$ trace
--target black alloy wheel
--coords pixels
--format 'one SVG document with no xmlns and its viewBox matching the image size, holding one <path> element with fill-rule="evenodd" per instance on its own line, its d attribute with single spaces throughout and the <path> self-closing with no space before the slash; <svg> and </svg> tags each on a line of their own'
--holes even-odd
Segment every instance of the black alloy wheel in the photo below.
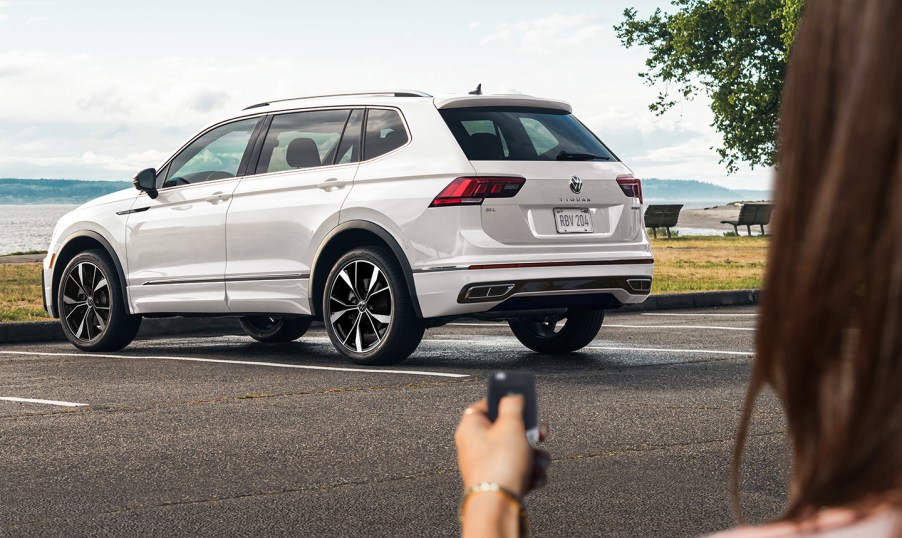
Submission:
<svg viewBox="0 0 902 538">
<path fill-rule="evenodd" d="M 304 317 L 273 315 L 253 315 L 239 317 L 239 323 L 247 334 L 258 341 L 266 343 L 282 343 L 294 341 L 304 335 L 310 327 L 312 320 Z"/>
<path fill-rule="evenodd" d="M 397 262 L 389 250 L 381 247 L 366 247 L 349 252 L 336 262 L 328 278 L 323 303 L 323 311 L 327 332 L 336 349 L 355 362 L 362 364 L 390 364 L 400 362 L 412 353 L 421 340 L 424 330 L 423 325 L 414 313 L 406 283 Z"/>
<path fill-rule="evenodd" d="M 582 348 L 589 344 L 597 335 L 603 323 L 604 317 L 604 310 L 586 310 L 568 309 L 563 316 L 552 316 L 539 320 L 509 320 L 509 325 L 514 335 L 522 344 L 536 352 L 548 354 L 562 354 L 572 352 Z"/>
<path fill-rule="evenodd" d="M 57 300 L 57 306 L 64 334 L 73 345 L 85 351 L 115 351 L 127 346 L 134 338 L 140 326 L 141 317 L 129 314 L 122 299 L 121 288 L 115 269 L 104 250 L 89 250 L 76 256 L 68 263 L 61 276 Z"/>
</svg>

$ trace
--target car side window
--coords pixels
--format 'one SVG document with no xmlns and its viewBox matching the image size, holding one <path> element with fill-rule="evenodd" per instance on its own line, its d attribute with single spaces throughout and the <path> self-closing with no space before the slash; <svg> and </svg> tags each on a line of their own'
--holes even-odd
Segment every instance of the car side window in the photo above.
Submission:
<svg viewBox="0 0 902 538">
<path fill-rule="evenodd" d="M 220 126 L 205 133 L 196 139 L 176 156 L 169 165 L 162 188 L 235 177 L 237 174 L 252 134 L 260 118 L 252 118 L 239 121 Z"/>
<path fill-rule="evenodd" d="M 371 109 L 367 111 L 365 140 L 364 147 L 364 160 L 368 160 L 382 155 L 400 147 L 407 143 L 409 138 L 402 119 L 398 111 L 386 109 Z"/>
<path fill-rule="evenodd" d="M 274 117 L 263 144 L 256 170 L 256 174 L 277 172 L 295 169 L 325 166 L 333 164 L 340 140 L 351 111 L 345 110 L 326 110 L 302 112 L 278 115 Z"/>
</svg>

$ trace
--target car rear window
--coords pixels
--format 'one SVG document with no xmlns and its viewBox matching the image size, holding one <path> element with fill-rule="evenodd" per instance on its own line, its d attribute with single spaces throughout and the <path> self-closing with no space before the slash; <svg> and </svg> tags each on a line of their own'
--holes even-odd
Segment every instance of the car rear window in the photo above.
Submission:
<svg viewBox="0 0 902 538">
<path fill-rule="evenodd" d="M 506 160 L 529 161 L 578 160 L 592 160 L 613 161 L 617 160 L 598 138 L 571 114 L 561 110 L 518 107 L 471 107 L 439 110 L 442 116 L 469 160 Z"/>
</svg>

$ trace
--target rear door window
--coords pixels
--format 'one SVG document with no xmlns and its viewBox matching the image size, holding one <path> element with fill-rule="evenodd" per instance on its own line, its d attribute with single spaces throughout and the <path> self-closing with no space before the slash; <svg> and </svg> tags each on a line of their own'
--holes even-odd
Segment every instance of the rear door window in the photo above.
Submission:
<svg viewBox="0 0 902 538">
<path fill-rule="evenodd" d="M 561 110 L 519 107 L 471 107 L 439 110 L 442 116 L 469 160 L 506 160 L 529 161 L 581 160 L 616 161 L 616 157 L 608 150 L 600 140 L 571 114 Z"/>
<path fill-rule="evenodd" d="M 277 115 L 273 119 L 263 144 L 256 170 L 256 174 L 280 172 L 288 170 L 333 165 L 339 143 L 351 110 L 341 110 L 319 110 Z"/>
</svg>

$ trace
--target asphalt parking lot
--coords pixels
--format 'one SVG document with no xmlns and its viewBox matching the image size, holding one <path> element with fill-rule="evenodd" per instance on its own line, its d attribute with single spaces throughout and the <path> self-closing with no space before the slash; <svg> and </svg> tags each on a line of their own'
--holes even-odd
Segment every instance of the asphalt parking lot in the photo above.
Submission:
<svg viewBox="0 0 902 538">
<path fill-rule="evenodd" d="M 320 327 L 295 343 L 271 347 L 242 336 L 142 340 L 117 353 L 86 356 L 65 343 L 0 345 L 0 536 L 140 535 L 452 536 L 458 533 L 456 514 L 460 492 L 452 434 L 463 408 L 484 396 L 486 379 L 495 369 L 526 370 L 537 373 L 540 413 L 551 425 L 546 447 L 553 459 L 548 485 L 526 499 L 534 536 L 695 536 L 732 526 L 727 486 L 734 436 L 751 363 L 755 318 L 753 306 L 650 313 L 610 313 L 596 341 L 582 352 L 559 357 L 534 354 L 514 340 L 506 325 L 466 321 L 427 331 L 426 339 L 411 359 L 390 368 L 364 368 L 347 363 L 334 352 Z M 743 504 L 746 517 L 757 522 L 778 515 L 786 500 L 785 483 L 789 467 L 784 425 L 777 400 L 765 394 L 758 403 L 744 465 Z M 14 398 L 45 400 L 42 404 Z"/>
</svg>

